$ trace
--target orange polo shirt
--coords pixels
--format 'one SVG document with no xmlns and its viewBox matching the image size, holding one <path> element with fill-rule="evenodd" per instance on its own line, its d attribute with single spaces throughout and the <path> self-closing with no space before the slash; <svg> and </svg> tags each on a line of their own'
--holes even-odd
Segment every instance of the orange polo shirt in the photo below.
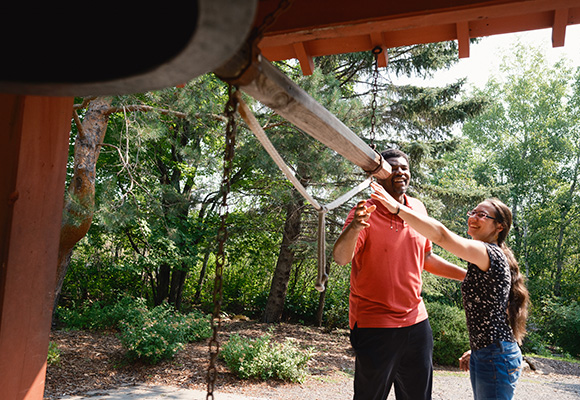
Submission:
<svg viewBox="0 0 580 400">
<path fill-rule="evenodd" d="M 369 220 L 370 226 L 359 233 L 351 268 L 349 307 L 349 321 L 351 329 L 357 324 L 359 328 L 389 328 L 410 326 L 427 319 L 427 312 L 421 296 L 422 284 L 421 274 L 423 270 L 425 255 L 433 250 L 431 242 L 410 227 L 400 218 L 389 212 L 380 202 L 370 199 L 367 203 L 367 207 L 374 204 L 378 207 L 371 215 Z M 420 201 L 405 195 L 407 206 L 419 212 L 427 214 L 425 207 Z M 354 207 L 349 214 L 345 223 L 345 228 L 352 221 L 354 214 Z"/>
</svg>

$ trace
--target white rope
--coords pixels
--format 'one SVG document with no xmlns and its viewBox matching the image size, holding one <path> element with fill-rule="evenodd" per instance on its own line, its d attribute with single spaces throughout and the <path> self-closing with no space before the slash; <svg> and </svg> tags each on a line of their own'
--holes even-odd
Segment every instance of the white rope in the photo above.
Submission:
<svg viewBox="0 0 580 400">
<path fill-rule="evenodd" d="M 325 216 L 327 212 L 338 207 L 369 186 L 372 180 L 372 176 L 369 177 L 354 188 L 337 199 L 325 206 L 321 206 L 306 190 L 296 177 L 293 172 L 285 163 L 282 158 L 269 139 L 261 126 L 251 111 L 242 99 L 239 90 L 235 94 L 238 98 L 239 107 L 238 110 L 241 116 L 267 152 L 279 168 L 306 200 L 311 203 L 318 212 L 319 218 L 317 241 L 318 243 L 318 274 L 315 286 L 319 292 L 324 292 L 326 283 L 328 280 L 328 272 L 326 266 Z"/>
<path fill-rule="evenodd" d="M 321 210 L 322 208 L 318 202 L 311 196 L 308 193 L 304 187 L 295 176 L 293 172 L 284 162 L 282 158 L 271 142 L 255 117 L 248 107 L 242 99 L 239 91 L 235 93 L 238 97 L 240 114 L 265 149 L 279 168 L 293 184 L 306 200 L 310 202 L 317 210 Z"/>
<path fill-rule="evenodd" d="M 338 207 L 360 192 L 368 187 L 372 181 L 372 176 L 370 176 L 354 188 L 332 202 L 323 207 L 330 211 Z"/>
</svg>

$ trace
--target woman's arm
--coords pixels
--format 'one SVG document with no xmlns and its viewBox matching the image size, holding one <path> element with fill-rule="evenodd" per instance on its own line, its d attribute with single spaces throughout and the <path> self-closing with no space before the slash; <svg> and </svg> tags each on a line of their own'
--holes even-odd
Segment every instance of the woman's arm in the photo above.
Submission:
<svg viewBox="0 0 580 400">
<path fill-rule="evenodd" d="M 490 262 L 486 247 L 483 242 L 464 238 L 452 232 L 448 229 L 440 222 L 424 214 L 419 213 L 408 207 L 401 204 L 391 197 L 380 184 L 374 182 L 370 184 L 374 191 L 371 195 L 371 197 L 380 201 L 391 212 L 396 214 L 408 223 L 415 230 L 430 240 L 459 257 L 478 266 L 481 270 L 485 271 L 489 270 Z"/>
<path fill-rule="evenodd" d="M 429 272 L 436 275 L 446 278 L 461 281 L 464 279 L 467 271 L 465 269 L 447 261 L 441 257 L 431 252 L 425 256 L 424 269 Z"/>
</svg>

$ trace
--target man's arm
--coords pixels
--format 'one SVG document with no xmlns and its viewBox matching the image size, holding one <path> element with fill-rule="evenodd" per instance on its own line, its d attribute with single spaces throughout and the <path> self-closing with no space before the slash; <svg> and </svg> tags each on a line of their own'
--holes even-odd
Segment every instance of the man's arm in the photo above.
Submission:
<svg viewBox="0 0 580 400">
<path fill-rule="evenodd" d="M 359 233 L 364 229 L 371 225 L 367 222 L 371 214 L 376 208 L 375 204 L 369 207 L 365 207 L 366 201 L 360 201 L 357 205 L 353 219 L 340 235 L 335 244 L 333 250 L 333 256 L 338 265 L 345 265 L 352 261 L 356 247 Z"/>
<path fill-rule="evenodd" d="M 464 279 L 467 271 L 463 268 L 451 263 L 440 257 L 431 252 L 425 255 L 424 269 L 429 272 L 436 275 L 443 277 L 460 281 Z"/>
</svg>

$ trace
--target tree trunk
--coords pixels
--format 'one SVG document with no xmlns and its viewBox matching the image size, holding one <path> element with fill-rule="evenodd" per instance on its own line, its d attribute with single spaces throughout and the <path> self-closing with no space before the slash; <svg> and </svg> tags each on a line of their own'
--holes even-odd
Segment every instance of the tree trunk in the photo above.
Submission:
<svg viewBox="0 0 580 400">
<path fill-rule="evenodd" d="M 170 221 L 174 218 L 179 221 L 185 222 L 188 218 L 190 206 L 189 198 L 190 198 L 193 186 L 191 182 L 184 181 L 182 171 L 177 165 L 183 162 L 183 158 L 178 148 L 174 145 L 171 152 L 171 159 L 169 163 L 160 154 L 156 158 L 156 163 L 160 173 L 159 179 L 160 185 L 171 187 L 172 190 L 164 190 L 162 201 L 164 216 L 168 222 L 168 227 L 172 224 Z M 183 289 L 188 270 L 187 265 L 183 264 L 178 267 L 168 267 L 169 271 L 163 272 L 167 274 L 167 279 L 162 281 L 158 280 L 158 296 L 156 305 L 161 303 L 166 298 L 178 311 L 181 303 Z M 172 139 L 181 146 L 185 146 L 191 138 L 191 127 L 189 122 L 185 120 L 181 120 L 174 131 Z M 199 146 L 200 137 L 197 137 L 194 143 L 188 144 L 194 148 Z M 181 248 L 186 245 L 183 241 L 174 243 Z"/>
<path fill-rule="evenodd" d="M 281 248 L 273 277 L 270 292 L 265 309 L 263 317 L 263 321 L 268 323 L 279 322 L 282 316 L 291 269 L 294 258 L 294 252 L 292 248 L 299 236 L 301 229 L 301 217 L 304 205 L 304 201 L 298 192 L 294 191 L 294 200 L 287 205 L 286 219 L 285 223 Z"/>
<path fill-rule="evenodd" d="M 187 272 L 187 267 L 184 262 L 181 269 L 174 268 L 172 274 L 171 279 L 171 283 L 169 295 L 169 303 L 174 305 L 177 310 L 180 310 L 181 306 L 183 290 L 188 271 Z"/>
<path fill-rule="evenodd" d="M 109 113 L 112 97 L 98 97 L 90 102 L 82 124 L 78 126 L 78 134 L 75 141 L 74 154 L 74 174 L 66 193 L 60 239 L 55 292 L 54 310 L 56 310 L 62 286 L 70 261 L 75 244 L 85 236 L 92 222 L 94 208 L 96 165 L 109 120 Z"/>
<path fill-rule="evenodd" d="M 198 304 L 200 299 L 202 288 L 205 281 L 208 262 L 209 262 L 209 258 L 211 251 L 208 245 L 208 248 L 205 253 L 203 262 L 198 281 L 198 286 L 195 293 L 193 302 L 195 303 L 193 304 Z"/>
<path fill-rule="evenodd" d="M 169 292 L 169 287 L 171 279 L 171 267 L 166 263 L 162 263 L 159 267 L 158 274 L 157 272 L 156 282 L 152 283 L 155 285 L 156 289 L 154 301 L 154 305 L 157 306 L 161 304 L 168 296 Z"/>
</svg>

